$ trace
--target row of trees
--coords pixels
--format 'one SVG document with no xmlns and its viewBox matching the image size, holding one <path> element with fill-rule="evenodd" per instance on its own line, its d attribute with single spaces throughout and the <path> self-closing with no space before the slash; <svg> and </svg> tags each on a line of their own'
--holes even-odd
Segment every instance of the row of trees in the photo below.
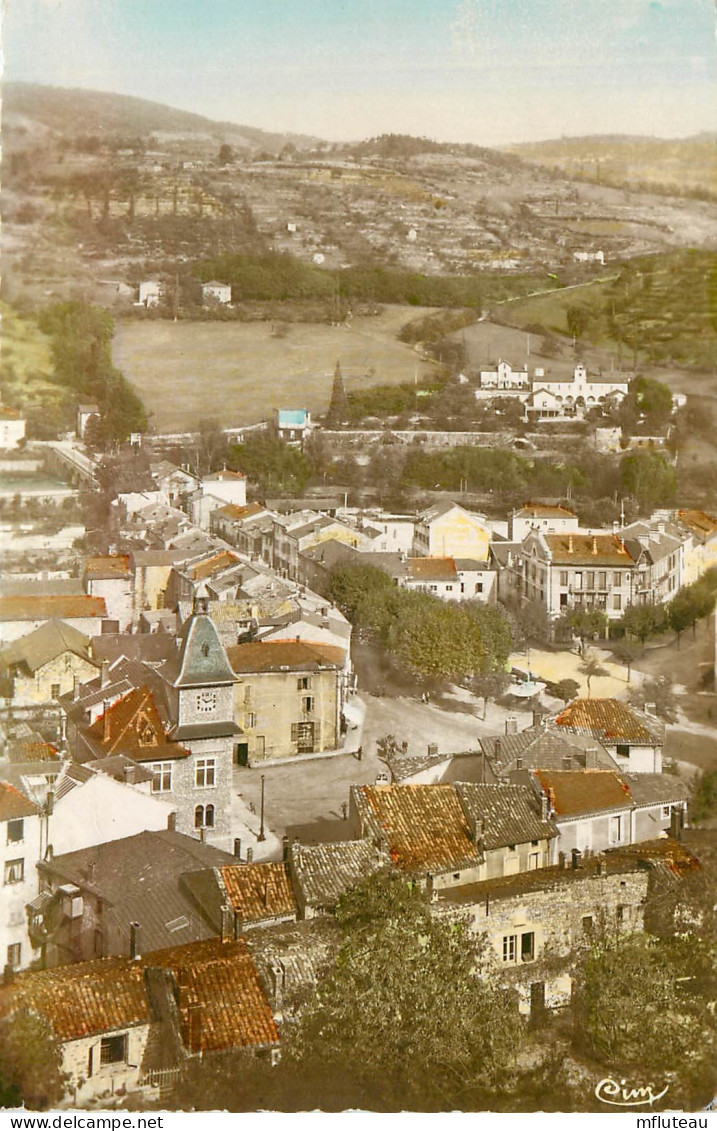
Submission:
<svg viewBox="0 0 717 1131">
<path fill-rule="evenodd" d="M 67 391 L 67 400 L 97 402 L 101 416 L 90 439 L 98 447 L 104 447 L 114 442 L 127 440 L 131 433 L 144 431 L 147 427 L 147 416 L 141 400 L 124 376 L 112 363 L 111 345 L 114 326 L 113 318 L 106 309 L 81 302 L 73 301 L 53 305 L 42 310 L 38 319 L 39 328 L 50 337 L 53 367 L 52 380 Z"/>
<path fill-rule="evenodd" d="M 331 596 L 354 626 L 381 642 L 382 646 L 404 667 L 415 674 L 431 677 L 457 679 L 493 671 L 503 672 L 512 647 L 512 636 L 507 619 L 498 607 L 469 602 L 454 606 L 428 594 L 397 587 L 390 577 L 373 565 L 339 566 L 332 571 L 330 582 Z"/>
</svg>

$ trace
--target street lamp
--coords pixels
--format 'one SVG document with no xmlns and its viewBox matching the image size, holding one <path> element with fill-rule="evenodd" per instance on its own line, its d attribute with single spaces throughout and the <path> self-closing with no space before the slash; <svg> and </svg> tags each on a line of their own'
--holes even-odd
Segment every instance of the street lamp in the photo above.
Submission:
<svg viewBox="0 0 717 1131">
<path fill-rule="evenodd" d="M 261 774 L 261 794 L 260 817 L 260 829 L 258 837 L 258 841 L 261 842 L 265 841 L 264 822 L 265 792 L 265 775 Z"/>
</svg>

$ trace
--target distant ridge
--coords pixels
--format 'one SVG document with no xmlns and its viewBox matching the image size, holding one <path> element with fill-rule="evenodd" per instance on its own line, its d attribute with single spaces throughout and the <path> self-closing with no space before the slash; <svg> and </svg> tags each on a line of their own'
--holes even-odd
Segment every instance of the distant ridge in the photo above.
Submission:
<svg viewBox="0 0 717 1131">
<path fill-rule="evenodd" d="M 245 148 L 280 147 L 290 142 L 300 149 L 307 149 L 323 143 L 319 138 L 289 133 L 270 132 L 237 123 L 215 121 L 204 116 L 133 96 L 83 89 L 46 86 L 39 84 L 8 82 L 3 87 L 3 119 L 7 125 L 15 115 L 35 121 L 64 136 L 91 135 L 106 136 L 116 134 L 145 137 L 155 133 L 201 134 Z"/>
</svg>

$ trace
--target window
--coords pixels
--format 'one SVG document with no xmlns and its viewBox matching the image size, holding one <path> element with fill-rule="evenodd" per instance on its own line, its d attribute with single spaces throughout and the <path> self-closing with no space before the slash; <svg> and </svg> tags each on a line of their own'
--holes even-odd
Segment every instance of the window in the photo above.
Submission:
<svg viewBox="0 0 717 1131">
<path fill-rule="evenodd" d="M 669 819 L 671 816 L 671 805 L 663 805 L 661 808 L 661 817 Z"/>
<path fill-rule="evenodd" d="M 21 943 L 15 943 L 7 946 L 7 965 L 13 969 L 18 969 L 21 964 Z"/>
<path fill-rule="evenodd" d="M 526 932 L 521 935 L 521 962 L 533 961 L 535 957 L 535 937 L 534 932 Z"/>
<path fill-rule="evenodd" d="M 508 963 L 513 963 L 516 961 L 517 951 L 517 935 L 510 935 L 508 936 L 503 936 L 503 962 Z"/>
<path fill-rule="evenodd" d="M 621 594 L 613 594 L 613 609 L 619 612 L 622 608 L 622 599 Z"/>
<path fill-rule="evenodd" d="M 148 768 L 153 774 L 152 793 L 170 792 L 172 789 L 172 774 L 173 764 L 170 762 L 160 762 L 158 763 L 150 764 Z"/>
<path fill-rule="evenodd" d="M 297 679 L 297 690 L 301 691 L 304 690 L 309 690 L 311 686 L 311 681 L 310 677 L 306 676 Z"/>
<path fill-rule="evenodd" d="M 619 572 L 615 572 L 613 575 L 613 586 L 620 587 L 622 583 L 622 574 Z"/>
<path fill-rule="evenodd" d="M 22 842 L 24 838 L 24 818 L 17 818 L 7 821 L 7 844 Z"/>
<path fill-rule="evenodd" d="M 213 787 L 216 783 L 216 759 L 212 757 L 205 757 L 196 759 L 195 768 L 195 784 L 197 788 L 204 788 Z"/>
<path fill-rule="evenodd" d="M 14 860 L 9 860 L 5 863 L 4 874 L 4 883 L 7 885 L 22 882 L 24 879 L 24 859 L 16 859 Z"/>
<path fill-rule="evenodd" d="M 598 588 L 602 590 L 607 589 L 607 576 L 605 571 L 598 573 Z"/>
<path fill-rule="evenodd" d="M 630 751 L 630 744 L 616 744 L 616 752 L 618 756 L 625 757 L 629 757 Z"/>
<path fill-rule="evenodd" d="M 560 586 L 567 587 L 569 583 L 568 580 L 568 571 L 560 571 Z"/>
<path fill-rule="evenodd" d="M 252 729 L 256 727 L 257 723 L 257 718 L 256 713 L 252 712 L 248 712 L 245 718 L 245 725 L 248 729 Z"/>
<path fill-rule="evenodd" d="M 619 815 L 610 819 L 610 837 L 611 843 L 616 843 L 620 841 L 622 837 L 622 817 Z"/>
<path fill-rule="evenodd" d="M 515 844 L 512 844 L 508 845 L 508 849 L 511 853 L 516 851 L 516 846 Z"/>
<path fill-rule="evenodd" d="M 586 575 L 586 587 L 589 589 L 595 589 L 595 576 L 594 572 L 588 572 Z"/>
<path fill-rule="evenodd" d="M 584 936 L 588 936 L 592 935 L 593 929 L 593 917 L 589 915 L 582 918 L 582 930 Z"/>
<path fill-rule="evenodd" d="M 52 700 L 59 698 L 61 688 L 60 684 L 51 684 L 50 691 L 50 696 Z"/>
<path fill-rule="evenodd" d="M 214 824 L 215 810 L 213 805 L 210 804 L 205 806 L 200 805 L 195 808 L 194 815 L 194 827 L 198 829 L 210 829 L 214 828 Z"/>
<path fill-rule="evenodd" d="M 297 744 L 297 753 L 314 753 L 314 722 L 310 723 L 295 723 L 291 724 L 291 741 Z"/>
<path fill-rule="evenodd" d="M 308 696 L 303 698 L 302 702 L 302 706 L 303 710 L 307 713 L 311 713 L 314 708 L 314 697 Z"/>
<path fill-rule="evenodd" d="M 102 1038 L 100 1045 L 100 1065 L 103 1065 L 126 1062 L 127 1034 L 121 1034 L 115 1036 Z"/>
<path fill-rule="evenodd" d="M 583 576 L 582 572 L 575 572 L 575 588 L 582 589 L 583 583 Z"/>
<path fill-rule="evenodd" d="M 447 592 L 453 590 L 453 585 L 446 585 L 445 589 L 446 589 Z"/>
</svg>

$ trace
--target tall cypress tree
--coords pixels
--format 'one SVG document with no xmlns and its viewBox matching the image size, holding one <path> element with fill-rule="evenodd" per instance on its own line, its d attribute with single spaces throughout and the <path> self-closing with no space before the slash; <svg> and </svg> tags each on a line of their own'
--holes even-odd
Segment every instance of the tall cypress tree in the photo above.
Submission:
<svg viewBox="0 0 717 1131">
<path fill-rule="evenodd" d="M 340 361 L 337 361 L 334 374 L 331 398 L 326 419 L 326 424 L 330 426 L 334 426 L 345 421 L 348 414 L 348 401 L 340 365 Z"/>
</svg>

